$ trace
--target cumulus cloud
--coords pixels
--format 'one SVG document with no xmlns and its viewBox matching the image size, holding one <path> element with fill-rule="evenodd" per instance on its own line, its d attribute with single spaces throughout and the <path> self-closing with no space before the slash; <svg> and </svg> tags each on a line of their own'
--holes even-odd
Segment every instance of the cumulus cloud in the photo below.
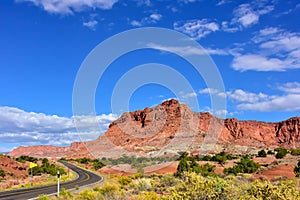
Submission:
<svg viewBox="0 0 300 200">
<path fill-rule="evenodd" d="M 174 29 L 184 33 L 197 40 L 198 40 L 204 37 L 213 32 L 215 32 L 219 30 L 219 25 L 215 22 L 212 21 L 208 19 L 204 19 L 198 20 L 200 19 L 196 19 L 194 20 L 182 21 L 178 21 L 174 23 Z"/>
<path fill-rule="evenodd" d="M 242 25 L 242 27 L 246 28 L 251 26 L 259 22 L 259 19 L 261 15 L 264 15 L 270 12 L 274 9 L 274 6 L 270 5 L 260 4 L 256 4 L 252 5 L 245 3 L 247 4 L 242 4 L 237 7 L 233 12 L 234 17 L 231 22 L 233 24 L 238 24 Z"/>
<path fill-rule="evenodd" d="M 226 96 L 231 99 L 238 102 L 248 102 L 253 103 L 268 99 L 269 98 L 268 95 L 261 93 L 257 93 L 259 94 L 248 92 L 240 89 L 236 89 L 238 90 L 230 91 L 226 92 Z"/>
<path fill-rule="evenodd" d="M 234 10 L 234 16 L 235 16 L 232 21 L 234 22 L 232 23 L 240 23 L 242 26 L 247 27 L 257 23 L 259 20 L 259 14 L 255 12 L 254 11 L 251 6 L 250 4 L 243 4 Z"/>
<path fill-rule="evenodd" d="M 239 71 L 255 70 L 256 71 L 284 71 L 288 69 L 300 69 L 300 33 L 296 32 L 297 33 L 290 32 L 279 28 L 273 27 L 268 27 L 257 32 L 255 36 L 252 38 L 252 42 L 259 45 L 255 53 L 249 53 L 245 54 L 239 53 L 235 54 L 232 64 L 232 68 Z"/>
<path fill-rule="evenodd" d="M 300 64 L 296 65 L 289 59 L 284 59 L 282 60 L 278 58 L 270 58 L 266 56 L 262 55 L 249 54 L 247 55 L 238 55 L 234 57 L 232 64 L 232 68 L 238 71 L 245 71 L 249 70 L 262 71 L 284 71 L 287 69 L 300 68 Z"/>
<path fill-rule="evenodd" d="M 279 96 L 277 97 L 269 100 L 255 103 L 246 103 L 238 105 L 237 107 L 242 110 L 252 110 L 265 112 L 266 111 L 300 111 L 300 94 L 287 94 L 289 95 Z"/>
<path fill-rule="evenodd" d="M 215 89 L 211 88 L 206 88 L 199 91 L 200 94 L 221 95 L 225 96 L 234 103 L 236 103 L 236 108 L 239 110 L 248 110 L 265 112 L 274 111 L 300 111 L 300 83 L 296 82 L 292 82 L 286 83 L 278 87 L 278 89 L 285 92 L 284 94 L 280 95 L 269 95 L 261 92 L 257 93 L 249 92 L 241 89 L 237 89 L 232 91 L 221 92 Z"/>
<path fill-rule="evenodd" d="M 133 26 L 137 26 L 138 27 L 142 26 L 142 23 L 136 20 L 133 20 L 129 23 Z"/>
<path fill-rule="evenodd" d="M 110 122 L 116 119 L 116 116 L 112 114 L 105 115 L 105 114 L 94 117 L 90 116 L 77 116 L 73 118 L 60 117 L 56 115 L 47 115 L 43 113 L 27 112 L 18 108 L 8 107 L 0 107 L 0 141 L 6 143 L 17 143 L 31 145 L 45 144 L 60 145 L 67 145 L 74 141 L 94 139 L 106 130 Z M 74 123 L 75 119 L 77 128 Z"/>
<path fill-rule="evenodd" d="M 207 54 L 212 55 L 228 55 L 228 54 L 225 50 L 219 49 L 212 49 L 210 48 L 202 49 L 191 46 L 168 46 L 152 43 L 151 43 L 147 45 L 149 46 L 147 47 L 157 49 L 159 50 L 171 52 L 176 53 L 182 55 L 203 55 Z"/>
<path fill-rule="evenodd" d="M 37 6 L 41 7 L 46 11 L 50 13 L 65 14 L 72 14 L 75 12 L 79 12 L 87 8 L 91 8 L 93 9 L 97 8 L 102 9 L 108 10 L 106 9 L 111 9 L 113 6 L 117 1 L 118 0 L 58 0 L 15 0 L 18 2 L 30 2 Z"/>
<path fill-rule="evenodd" d="M 132 26 L 136 26 L 138 27 L 149 24 L 154 24 L 161 20 L 161 19 L 163 16 L 161 14 L 157 13 L 153 13 L 149 15 L 150 16 L 145 17 L 140 20 L 134 20 L 130 21 L 130 23 Z"/>
<path fill-rule="evenodd" d="M 98 23 L 98 21 L 96 20 L 89 20 L 91 21 L 83 22 L 83 26 L 90 28 L 91 30 L 95 30 L 96 26 Z"/>
<path fill-rule="evenodd" d="M 162 17 L 162 15 L 161 14 L 153 13 L 155 14 L 151 14 L 150 17 L 152 19 L 156 21 L 159 21 Z"/>
<path fill-rule="evenodd" d="M 185 100 L 192 98 L 193 98 L 197 97 L 197 93 L 196 92 L 192 92 L 188 93 L 180 92 L 180 99 Z"/>
<path fill-rule="evenodd" d="M 278 87 L 278 89 L 287 93 L 300 94 L 300 83 L 298 82 L 290 82 L 286 83 Z"/>
</svg>

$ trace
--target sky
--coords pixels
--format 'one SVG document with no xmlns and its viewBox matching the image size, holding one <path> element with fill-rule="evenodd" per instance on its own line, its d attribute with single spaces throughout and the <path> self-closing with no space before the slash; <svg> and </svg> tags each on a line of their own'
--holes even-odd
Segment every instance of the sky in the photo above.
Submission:
<svg viewBox="0 0 300 200">
<path fill-rule="evenodd" d="M 148 48 L 137 50 L 121 55 L 110 64 L 102 75 L 95 92 L 95 112 L 98 129 L 91 128 L 96 121 L 89 116 L 79 116 L 83 128 L 81 133 L 85 139 L 93 139 L 106 130 L 110 122 L 114 120 L 124 111 L 131 111 L 157 105 L 167 99 L 174 98 L 191 106 L 192 110 L 202 112 L 210 112 L 216 115 L 225 113 L 227 118 L 234 117 L 243 120 L 253 120 L 273 122 L 281 121 L 300 114 L 300 0 L 258 0 L 248 1 L 214 0 L 79 0 L 72 1 L 68 0 L 2 0 L 0 4 L 0 93 L 0 152 L 9 151 L 21 145 L 68 145 L 74 141 L 80 141 L 74 121 L 74 113 L 72 106 L 74 84 L 82 65 L 96 46 L 116 35 L 131 30 L 149 27 L 164 28 L 180 33 L 196 42 L 204 48 L 207 56 L 212 59 L 221 78 L 224 90 L 208 86 L 206 81 L 181 55 L 191 54 L 200 56 L 204 54 L 191 46 L 175 46 L 179 42 L 174 40 L 174 45 L 164 46 L 154 43 L 149 43 Z M 124 101 L 127 106 L 115 109 L 112 105 L 114 90 L 136 67 L 151 63 L 154 70 L 150 73 L 131 74 L 129 80 L 137 80 L 149 77 L 155 79 L 167 67 L 184 77 L 193 90 L 185 90 L 175 76 L 167 74 L 163 75 L 164 80 L 172 80 L 171 85 L 164 85 L 157 82 L 139 85 Z M 219 110 L 212 109 L 212 96 L 223 97 L 226 101 L 226 108 Z M 107 51 L 116 52 L 131 41 L 110 47 Z M 114 98 L 123 101 L 118 92 Z M 195 98 L 198 102 L 196 107 L 191 103 Z M 99 60 L 104 60 L 100 53 Z M 153 63 L 162 64 L 154 67 Z M 173 87 L 179 90 L 174 91 Z"/>
</svg>

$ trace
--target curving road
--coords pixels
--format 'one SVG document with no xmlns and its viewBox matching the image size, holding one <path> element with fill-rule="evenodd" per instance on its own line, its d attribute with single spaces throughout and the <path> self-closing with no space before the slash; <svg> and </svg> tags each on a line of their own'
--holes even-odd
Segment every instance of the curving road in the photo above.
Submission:
<svg viewBox="0 0 300 200">
<path fill-rule="evenodd" d="M 0 192 L 0 199 L 3 200 L 21 200 L 35 198 L 39 196 L 41 194 L 52 194 L 57 192 L 57 186 L 58 185 L 55 184 L 51 185 L 45 186 L 30 188 L 14 190 L 10 191 Z M 61 160 L 61 163 L 78 174 L 78 175 L 77 179 L 64 183 L 60 183 L 60 188 L 71 189 L 76 187 L 77 186 L 83 186 L 101 181 L 103 181 L 103 177 L 100 176 L 89 171 L 85 170 L 67 162 L 62 162 Z"/>
</svg>

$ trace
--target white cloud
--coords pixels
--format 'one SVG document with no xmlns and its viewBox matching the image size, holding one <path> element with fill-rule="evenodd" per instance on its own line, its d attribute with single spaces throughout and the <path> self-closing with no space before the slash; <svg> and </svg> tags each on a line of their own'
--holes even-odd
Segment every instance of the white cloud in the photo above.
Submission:
<svg viewBox="0 0 300 200">
<path fill-rule="evenodd" d="M 162 17 L 162 15 L 161 14 L 153 13 L 155 14 L 151 14 L 150 17 L 152 19 L 156 21 L 159 21 Z"/>
<path fill-rule="evenodd" d="M 220 92 L 216 89 L 212 88 L 206 88 L 202 89 L 198 92 L 201 94 L 210 94 L 211 95 L 219 93 Z"/>
<path fill-rule="evenodd" d="M 226 32 L 232 33 L 237 31 L 240 29 L 237 27 L 233 26 L 226 21 L 223 21 L 221 25 L 221 29 Z"/>
<path fill-rule="evenodd" d="M 208 48 L 206 49 L 202 49 L 191 46 L 166 46 L 158 44 L 151 43 L 147 45 L 150 48 L 159 49 L 157 50 L 167 51 L 180 54 L 183 55 L 203 55 L 207 54 L 212 55 L 228 55 L 228 54 L 225 50 L 219 49 L 212 49 Z"/>
<path fill-rule="evenodd" d="M 294 63 L 293 60 L 289 59 L 282 59 L 282 60 L 278 58 L 269 58 L 265 56 L 261 55 L 250 54 L 246 55 L 236 55 L 233 60 L 232 64 L 232 68 L 238 71 L 245 71 L 249 70 L 262 71 L 284 71 L 288 69 L 293 69 L 300 68 L 300 64 L 298 63 Z"/>
<path fill-rule="evenodd" d="M 261 92 L 257 93 L 250 92 L 239 89 L 233 91 L 229 91 L 225 92 L 226 97 L 234 103 L 236 103 L 236 108 L 239 110 L 248 110 L 264 112 L 277 111 L 300 111 L 300 83 L 296 82 L 289 82 L 291 83 L 286 83 L 278 87 L 278 89 L 286 93 L 282 95 L 269 95 Z M 220 95 L 224 95 L 224 93 L 218 91 L 218 90 L 210 88 L 206 88 L 199 91 L 200 94 Z"/>
<path fill-rule="evenodd" d="M 277 34 L 282 32 L 283 30 L 279 28 L 275 27 L 266 27 L 268 28 L 261 29 L 252 39 L 253 42 L 255 43 L 259 43 L 263 41 L 269 40 L 271 38 L 276 37 Z"/>
<path fill-rule="evenodd" d="M 254 93 L 248 92 L 241 89 L 237 89 L 232 91 L 226 91 L 225 93 L 213 88 L 204 88 L 199 91 L 199 94 L 206 94 L 213 95 L 217 95 L 221 97 L 227 97 L 227 98 L 236 102 L 250 102 L 252 103 L 267 99 L 269 98 L 268 95 L 261 93 L 256 94 Z"/>
<path fill-rule="evenodd" d="M 80 131 L 78 132 L 73 122 L 75 118 L 60 117 L 56 115 L 47 115 L 43 113 L 26 112 L 17 108 L 9 107 L 0 107 L 0 141 L 4 143 L 16 143 L 34 145 L 42 144 L 65 145 L 75 141 L 79 141 L 79 134 L 84 139 L 88 139 L 92 136 L 98 136 L 106 130 L 110 122 L 117 118 L 112 114 L 105 115 L 105 114 L 94 117 L 88 116 L 77 116 L 76 119 L 78 127 Z"/>
<path fill-rule="evenodd" d="M 300 94 L 300 83 L 298 82 L 290 82 L 283 84 L 284 85 L 278 87 L 278 89 L 287 93 Z"/>
<path fill-rule="evenodd" d="M 141 22 L 140 22 L 136 20 L 133 20 L 129 23 L 133 26 L 137 26 L 138 27 L 142 26 Z"/>
<path fill-rule="evenodd" d="M 236 89 L 238 90 L 230 91 L 226 92 L 226 95 L 228 98 L 237 102 L 248 102 L 253 103 L 268 99 L 269 98 L 268 95 L 261 93 L 256 94 L 254 93 L 248 92 L 240 89 Z"/>
<path fill-rule="evenodd" d="M 200 0 L 179 0 L 180 2 L 184 2 L 185 4 L 192 3 L 199 1 L 202 1 Z"/>
<path fill-rule="evenodd" d="M 157 13 L 153 13 L 151 14 L 150 15 L 150 16 L 142 18 L 140 21 L 136 20 L 129 21 L 131 22 L 129 23 L 133 26 L 138 26 L 138 27 L 149 24 L 154 24 L 161 20 L 161 19 L 163 16 L 161 14 Z"/>
<path fill-rule="evenodd" d="M 289 95 L 279 96 L 277 97 L 266 101 L 253 103 L 248 103 L 240 104 L 236 107 L 239 109 L 244 110 L 252 110 L 265 112 L 268 111 L 300 111 L 300 94 L 287 94 Z"/>
<path fill-rule="evenodd" d="M 152 4 L 150 0 L 134 0 L 136 1 L 138 6 L 146 5 L 147 6 L 151 6 Z"/>
<path fill-rule="evenodd" d="M 92 21 L 85 22 L 84 21 L 83 26 L 85 26 L 91 29 L 91 30 L 95 30 L 95 28 L 98 23 L 98 21 L 94 20 L 90 20 Z"/>
<path fill-rule="evenodd" d="M 213 22 L 207 19 L 200 19 L 202 20 L 197 20 L 179 21 L 174 23 L 174 29 L 182 32 L 197 40 L 198 40 L 204 37 L 213 32 L 215 32 L 219 30 L 219 25 L 215 22 Z"/>
<path fill-rule="evenodd" d="M 235 16 L 232 21 L 234 23 L 240 23 L 242 26 L 247 27 L 248 27 L 254 24 L 258 23 L 259 19 L 259 17 L 258 13 L 254 12 L 250 4 L 241 4 L 239 7 L 234 10 L 234 16 Z"/>
<path fill-rule="evenodd" d="M 259 3 L 254 3 L 250 5 L 249 3 L 239 5 L 233 12 L 234 17 L 233 18 L 231 21 L 231 24 L 239 24 L 243 27 L 246 28 L 258 23 L 261 15 L 264 15 L 270 12 L 274 9 L 274 6 L 272 5 L 266 5 L 266 3 L 265 2 L 261 2 Z"/>
<path fill-rule="evenodd" d="M 219 0 L 219 1 L 216 5 L 216 6 L 220 6 L 226 4 L 226 3 L 230 3 L 232 1 L 226 0 Z"/>
<path fill-rule="evenodd" d="M 186 99 L 193 98 L 197 97 L 197 93 L 195 92 L 185 93 L 181 92 L 180 95 L 181 95 L 180 98 L 182 99 Z"/>
<path fill-rule="evenodd" d="M 31 2 L 35 5 L 41 7 L 46 11 L 50 13 L 67 14 L 72 14 L 75 12 L 79 12 L 85 9 L 85 8 L 89 8 L 96 9 L 94 8 L 105 9 L 111 9 L 113 6 L 117 1 L 118 0 L 15 0 L 18 2 Z"/>
<path fill-rule="evenodd" d="M 274 27 L 269 27 L 259 31 L 252 39 L 255 44 L 259 44 L 259 50 L 254 53 L 243 54 L 239 53 L 234 55 L 234 58 L 232 64 L 233 69 L 240 71 L 254 70 L 257 71 L 284 71 L 288 69 L 300 69 L 300 33 L 295 33 L 286 31 L 282 29 Z"/>
<path fill-rule="evenodd" d="M 260 47 L 266 49 L 272 49 L 278 51 L 278 52 L 283 51 L 289 51 L 297 49 L 300 49 L 300 36 L 295 34 L 289 33 L 283 33 L 282 35 L 277 38 L 274 38 L 261 44 Z"/>
</svg>

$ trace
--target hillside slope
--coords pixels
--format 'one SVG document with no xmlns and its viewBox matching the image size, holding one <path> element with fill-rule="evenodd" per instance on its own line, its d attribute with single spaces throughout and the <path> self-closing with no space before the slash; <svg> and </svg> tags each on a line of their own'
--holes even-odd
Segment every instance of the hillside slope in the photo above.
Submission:
<svg viewBox="0 0 300 200">
<path fill-rule="evenodd" d="M 12 156 L 28 155 L 38 157 L 80 157 L 84 156 L 91 157 L 118 157 L 124 154 L 131 155 L 139 154 L 144 156 L 149 155 L 153 156 L 158 155 L 175 154 L 180 151 L 205 152 L 219 151 L 225 148 L 229 151 L 239 153 L 248 152 L 255 149 L 280 147 L 291 148 L 300 147 L 300 117 L 294 117 L 284 121 L 275 123 L 252 121 L 240 121 L 235 118 L 224 119 L 220 119 L 206 112 L 204 113 L 192 112 L 188 106 L 184 104 L 180 104 L 177 100 L 171 99 L 153 108 L 124 113 L 121 117 L 110 124 L 108 129 L 105 134 L 93 141 L 72 143 L 71 147 L 55 147 L 49 146 L 27 147 L 19 147 L 8 154 Z"/>
</svg>

